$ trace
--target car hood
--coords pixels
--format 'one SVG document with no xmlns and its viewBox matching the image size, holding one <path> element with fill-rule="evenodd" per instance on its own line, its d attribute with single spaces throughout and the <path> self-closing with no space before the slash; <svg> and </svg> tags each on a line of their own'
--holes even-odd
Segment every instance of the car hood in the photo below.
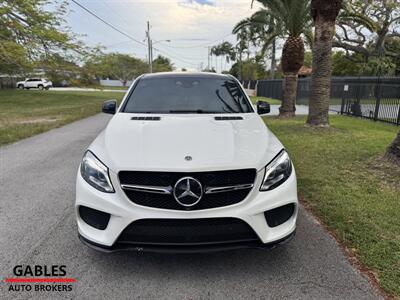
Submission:
<svg viewBox="0 0 400 300">
<path fill-rule="evenodd" d="M 110 121 L 106 128 L 96 139 L 89 148 L 95 155 L 113 171 L 117 173 L 122 170 L 163 171 L 188 171 L 223 170 L 249 168 L 261 169 L 276 156 L 283 147 L 279 141 L 268 129 L 260 117 L 254 113 L 235 115 L 240 116 L 242 120 L 216 120 L 214 115 L 191 114 L 165 115 L 158 115 L 161 120 L 131 120 L 138 114 L 117 113 Z"/>
</svg>

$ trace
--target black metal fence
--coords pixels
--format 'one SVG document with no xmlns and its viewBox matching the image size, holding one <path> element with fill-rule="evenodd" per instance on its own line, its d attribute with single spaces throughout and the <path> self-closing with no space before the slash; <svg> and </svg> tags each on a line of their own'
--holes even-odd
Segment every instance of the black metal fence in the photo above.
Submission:
<svg viewBox="0 0 400 300">
<path fill-rule="evenodd" d="M 335 76 L 332 80 L 330 100 L 330 110 L 342 114 L 372 119 L 376 121 L 381 121 L 390 123 L 400 125 L 400 77 L 383 78 L 377 77 L 347 77 L 335 78 Z M 253 84 L 257 89 L 257 95 L 277 99 L 282 99 L 282 80 L 261 80 Z M 310 78 L 303 78 L 298 80 L 297 99 L 297 104 L 302 105 L 308 105 L 310 88 Z"/>
<path fill-rule="evenodd" d="M 23 78 L 13 77 L 4 76 L 0 76 L 0 89 L 16 88 L 16 83 L 19 81 L 24 80 Z"/>
</svg>

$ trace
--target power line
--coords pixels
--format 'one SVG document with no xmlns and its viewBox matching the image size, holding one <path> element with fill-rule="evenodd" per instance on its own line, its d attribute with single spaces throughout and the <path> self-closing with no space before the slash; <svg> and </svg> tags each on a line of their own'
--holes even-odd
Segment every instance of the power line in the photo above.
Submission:
<svg viewBox="0 0 400 300">
<path fill-rule="evenodd" d="M 209 46 L 221 40 L 223 40 L 227 37 L 235 34 L 230 33 L 228 34 L 227 34 L 222 37 L 217 39 L 200 45 L 186 46 L 178 46 L 164 45 L 170 48 L 183 49 L 197 48 L 201 48 Z"/>
<path fill-rule="evenodd" d="M 106 9 L 108 9 L 117 16 L 119 20 L 121 20 L 123 24 L 127 26 L 126 28 L 122 27 L 122 29 L 130 28 L 131 26 L 124 18 L 124 17 L 117 12 L 113 7 L 108 5 L 106 1 L 104 1 L 104 0 L 100 2 L 102 5 L 106 7 Z"/>
<path fill-rule="evenodd" d="M 163 53 L 168 56 L 184 63 L 187 64 L 194 66 L 197 66 L 198 64 L 183 60 L 183 59 L 176 57 L 172 55 L 164 50 L 161 50 L 157 48 L 153 47 L 153 49 L 161 53 Z"/>
<path fill-rule="evenodd" d="M 105 24 L 118 32 L 123 35 L 136 42 L 143 46 L 147 47 L 148 46 L 144 43 L 136 39 L 130 35 L 122 31 L 113 25 L 102 18 L 98 16 L 98 15 L 91 11 L 87 8 L 79 3 L 75 0 L 70 0 L 74 3 L 93 16 Z"/>
<path fill-rule="evenodd" d="M 136 39 L 130 35 L 122 31 L 107 21 L 100 17 L 96 14 L 75 0 L 71 0 L 71 1 L 90 14 L 100 21 L 116 31 L 132 40 L 133 41 L 143 46 L 147 47 L 148 46 L 144 43 Z M 166 52 L 166 51 L 158 49 L 153 47 L 153 49 L 159 52 L 169 56 L 174 59 L 190 65 L 195 65 L 197 66 L 198 65 L 193 63 L 180 59 L 182 58 L 175 57 Z"/>
</svg>

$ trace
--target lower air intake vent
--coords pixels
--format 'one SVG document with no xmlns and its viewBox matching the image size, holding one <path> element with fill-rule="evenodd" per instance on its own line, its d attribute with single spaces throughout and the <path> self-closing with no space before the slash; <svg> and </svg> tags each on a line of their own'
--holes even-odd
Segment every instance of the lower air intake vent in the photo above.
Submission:
<svg viewBox="0 0 400 300">
<path fill-rule="evenodd" d="M 84 206 L 79 206 L 79 214 L 82 220 L 88 224 L 89 225 L 97 229 L 102 230 L 106 229 L 109 221 L 110 219 L 110 214 L 97 210 Z"/>
<path fill-rule="evenodd" d="M 126 227 L 118 238 L 117 242 L 123 243 L 144 244 L 173 245 L 213 244 L 222 243 L 230 243 L 248 241 L 257 241 L 258 237 L 251 227 L 245 222 L 241 220 L 233 218 L 207 218 L 205 219 L 144 219 L 135 221 Z"/>
<path fill-rule="evenodd" d="M 295 204 L 291 203 L 265 212 L 265 217 L 269 227 L 274 227 L 278 226 L 282 224 L 291 218 L 295 211 Z"/>
</svg>

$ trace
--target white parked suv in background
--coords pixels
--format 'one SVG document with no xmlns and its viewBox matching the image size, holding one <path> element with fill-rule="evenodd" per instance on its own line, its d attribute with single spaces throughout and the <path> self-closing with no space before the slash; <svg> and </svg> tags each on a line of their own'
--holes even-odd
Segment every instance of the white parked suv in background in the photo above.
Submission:
<svg viewBox="0 0 400 300">
<path fill-rule="evenodd" d="M 80 239 L 86 244 L 98 250 L 109 251 L 121 250 L 190 252 L 209 251 L 247 247 L 271 247 L 290 239 L 295 233 L 298 208 L 296 177 L 294 168 L 288 154 L 281 143 L 267 127 L 259 115 L 269 113 L 270 107 L 267 102 L 257 102 L 256 111 L 238 81 L 232 76 L 207 73 L 160 73 L 144 75 L 138 78 L 130 88 L 118 108 L 114 99 L 103 103 L 103 112 L 114 114 L 107 126 L 88 148 L 84 155 L 78 172 L 76 186 L 76 213 Z"/>
<path fill-rule="evenodd" d="M 41 90 L 46 89 L 50 89 L 48 88 L 52 87 L 52 82 L 47 80 L 48 79 L 40 78 L 29 78 L 24 81 L 21 81 L 16 83 L 16 87 L 20 89 L 24 89 L 37 88 Z"/>
</svg>

